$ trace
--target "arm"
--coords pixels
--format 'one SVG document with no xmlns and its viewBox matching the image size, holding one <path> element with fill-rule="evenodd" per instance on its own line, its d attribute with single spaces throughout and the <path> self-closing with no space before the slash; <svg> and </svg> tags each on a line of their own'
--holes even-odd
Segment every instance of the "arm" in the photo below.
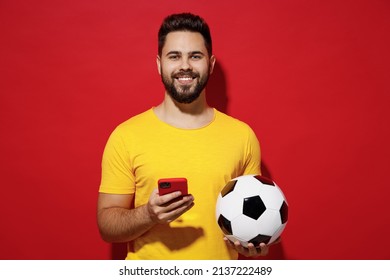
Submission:
<svg viewBox="0 0 390 280">
<path fill-rule="evenodd" d="M 157 224 L 168 223 L 174 220 L 187 211 L 193 206 L 193 196 L 186 196 L 180 197 L 181 193 L 177 192 L 171 193 L 163 196 L 159 196 L 156 188 L 152 193 L 147 204 L 131 209 L 130 206 L 134 199 L 134 194 L 113 194 L 99 193 L 97 212 L 97 218 L 99 230 L 104 241 L 111 242 L 127 242 L 135 239 L 152 228 Z"/>
</svg>

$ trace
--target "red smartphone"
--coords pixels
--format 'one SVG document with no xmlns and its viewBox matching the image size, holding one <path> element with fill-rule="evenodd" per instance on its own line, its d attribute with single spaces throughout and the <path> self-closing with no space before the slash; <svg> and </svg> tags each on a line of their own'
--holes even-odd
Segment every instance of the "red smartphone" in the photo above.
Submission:
<svg viewBox="0 0 390 280">
<path fill-rule="evenodd" d="M 162 178 L 164 179 L 159 179 L 158 182 L 159 195 L 163 195 L 176 191 L 181 191 L 182 195 L 188 195 L 188 190 L 187 179 L 185 178 Z"/>
</svg>

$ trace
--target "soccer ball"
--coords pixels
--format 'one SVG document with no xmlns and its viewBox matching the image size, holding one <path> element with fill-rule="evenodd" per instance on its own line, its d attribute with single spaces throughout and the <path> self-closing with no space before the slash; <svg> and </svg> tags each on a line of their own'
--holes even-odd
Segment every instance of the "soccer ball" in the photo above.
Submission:
<svg viewBox="0 0 390 280">
<path fill-rule="evenodd" d="M 257 247 L 262 243 L 269 244 L 275 241 L 282 233 L 287 223 L 288 217 L 288 205 L 282 190 L 271 179 L 258 175 L 243 175 L 229 181 L 219 194 L 216 206 L 216 217 L 218 224 L 227 238 L 233 242 L 237 240 L 246 248 L 248 243 L 252 243 Z"/>
</svg>

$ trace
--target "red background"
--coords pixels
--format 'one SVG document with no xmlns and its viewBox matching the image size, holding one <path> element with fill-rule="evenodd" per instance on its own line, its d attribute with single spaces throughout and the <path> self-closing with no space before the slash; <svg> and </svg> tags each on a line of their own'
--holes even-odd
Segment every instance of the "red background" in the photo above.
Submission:
<svg viewBox="0 0 390 280">
<path fill-rule="evenodd" d="M 389 145 L 390 3 L 384 0 L 274 1 L 243 0 L 239 1 L 126 1 L 96 0 L 80 1 L 50 0 L 42 1 L 2 0 L 0 4 L 0 150 L 1 156 L 0 259 L 106 259 L 122 257 L 120 248 L 101 241 L 96 225 L 95 213 L 102 151 L 109 135 L 116 125 L 130 117 L 157 104 L 162 100 L 163 90 L 155 63 L 157 48 L 157 30 L 164 16 L 174 12 L 188 11 L 202 15 L 211 26 L 218 66 L 208 88 L 208 95 L 214 106 L 250 124 L 261 141 L 264 174 L 272 178 L 283 188 L 290 205 L 290 219 L 281 244 L 274 247 L 269 258 L 300 259 L 390 259 L 389 190 Z"/>
</svg>

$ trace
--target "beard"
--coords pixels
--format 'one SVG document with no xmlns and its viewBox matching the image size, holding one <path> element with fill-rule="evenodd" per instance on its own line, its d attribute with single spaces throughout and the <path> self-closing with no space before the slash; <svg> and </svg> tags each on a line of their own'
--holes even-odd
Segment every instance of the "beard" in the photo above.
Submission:
<svg viewBox="0 0 390 280">
<path fill-rule="evenodd" d="M 191 71 L 180 71 L 169 76 L 164 74 L 161 69 L 162 76 L 162 81 L 167 92 L 173 99 L 179 103 L 189 104 L 196 100 L 200 95 L 206 86 L 208 81 L 209 76 L 208 72 L 206 75 L 202 76 L 198 73 Z M 175 85 L 175 79 L 181 76 L 185 76 L 188 77 L 197 78 L 197 82 L 195 84 L 187 85 Z"/>
</svg>

